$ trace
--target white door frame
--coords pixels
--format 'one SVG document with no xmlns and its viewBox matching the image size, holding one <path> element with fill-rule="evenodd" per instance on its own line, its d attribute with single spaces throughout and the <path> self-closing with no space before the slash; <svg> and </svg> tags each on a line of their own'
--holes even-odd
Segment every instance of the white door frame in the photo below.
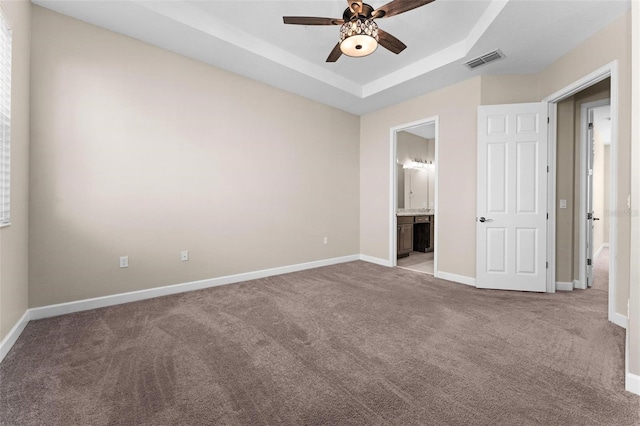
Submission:
<svg viewBox="0 0 640 426">
<path fill-rule="evenodd" d="M 579 151 L 580 167 L 579 171 L 580 177 L 580 189 L 579 218 L 580 222 L 579 231 L 579 253 L 583 253 L 579 257 L 579 280 L 575 288 L 583 289 L 587 289 L 586 280 L 586 259 L 584 255 L 587 245 L 586 225 L 587 217 L 587 154 L 588 156 L 587 147 L 588 144 L 587 139 L 588 135 L 585 130 L 587 125 L 587 112 L 590 109 L 611 104 L 609 99 L 602 99 L 596 101 L 585 103 L 581 105 L 580 129 L 580 147 Z M 593 253 L 597 252 L 594 247 Z M 613 174 L 614 169 L 610 169 Z"/>
<path fill-rule="evenodd" d="M 438 267 L 438 234 L 439 222 L 438 218 L 439 200 L 438 196 L 439 192 L 439 117 L 438 115 L 395 126 L 390 129 L 390 155 L 389 168 L 390 172 L 389 229 L 389 265 L 393 267 L 397 266 L 397 219 L 396 215 L 397 211 L 397 132 L 416 127 L 430 124 L 434 124 L 435 128 L 435 133 L 434 174 L 435 178 L 434 211 L 434 218 L 435 222 L 433 239 L 434 243 L 434 277 L 438 277 L 439 272 Z"/>
<path fill-rule="evenodd" d="M 617 153 L 618 127 L 619 90 L 618 73 L 618 61 L 615 60 L 563 88 L 543 100 L 549 102 L 549 147 L 548 151 L 550 172 L 548 182 L 548 203 L 549 215 L 548 238 L 548 255 L 549 263 L 547 287 L 547 291 L 551 293 L 555 292 L 555 273 L 556 263 L 555 259 L 556 229 L 556 163 L 557 103 L 609 77 L 611 78 L 610 93 L 612 128 L 611 128 L 610 165 L 611 174 L 610 181 L 610 212 L 615 212 L 617 204 L 617 176 L 615 172 L 618 168 Z M 626 329 L 627 318 L 615 312 L 616 277 L 615 262 L 617 251 L 617 221 L 615 213 L 610 215 L 609 285 L 608 304 L 608 320 Z"/>
</svg>

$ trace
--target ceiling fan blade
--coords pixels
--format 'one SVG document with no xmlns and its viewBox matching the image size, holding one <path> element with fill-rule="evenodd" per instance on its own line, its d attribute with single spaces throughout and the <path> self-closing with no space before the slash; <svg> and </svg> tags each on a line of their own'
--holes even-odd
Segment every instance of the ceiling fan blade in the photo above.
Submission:
<svg viewBox="0 0 640 426">
<path fill-rule="evenodd" d="M 387 49 L 396 54 L 398 54 L 404 50 L 407 46 L 402 42 L 398 39 L 392 35 L 380 29 L 378 29 L 379 40 L 378 43 Z"/>
<path fill-rule="evenodd" d="M 329 18 L 319 17 L 310 17 L 288 16 L 284 16 L 283 20 L 285 24 L 304 25 L 340 25 L 344 23 L 344 20 L 340 19 Z"/>
<path fill-rule="evenodd" d="M 375 19 L 384 17 L 388 17 L 400 14 L 428 4 L 436 0 L 394 0 L 376 9 L 371 16 Z"/>
<path fill-rule="evenodd" d="M 338 42 L 329 55 L 326 61 L 327 62 L 336 62 L 342 54 L 342 52 L 340 48 L 340 43 Z"/>
</svg>

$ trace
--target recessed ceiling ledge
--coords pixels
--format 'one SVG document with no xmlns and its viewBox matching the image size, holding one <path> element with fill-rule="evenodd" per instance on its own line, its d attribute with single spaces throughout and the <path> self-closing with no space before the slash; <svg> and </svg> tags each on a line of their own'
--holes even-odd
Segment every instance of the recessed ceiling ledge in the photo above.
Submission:
<svg viewBox="0 0 640 426">
<path fill-rule="evenodd" d="M 227 24 L 223 21 L 215 19 L 208 15 L 201 14 L 196 8 L 185 2 L 155 2 L 135 0 L 134 3 L 160 15 L 197 30 L 207 35 L 232 44 L 237 47 L 303 74 L 362 99 L 362 86 L 355 82 L 323 68 L 249 34 Z"/>
<path fill-rule="evenodd" d="M 466 39 L 401 69 L 367 84 L 363 86 L 363 98 L 366 98 L 415 78 L 451 63 L 459 60 L 465 57 L 468 52 L 466 48 Z"/>
</svg>

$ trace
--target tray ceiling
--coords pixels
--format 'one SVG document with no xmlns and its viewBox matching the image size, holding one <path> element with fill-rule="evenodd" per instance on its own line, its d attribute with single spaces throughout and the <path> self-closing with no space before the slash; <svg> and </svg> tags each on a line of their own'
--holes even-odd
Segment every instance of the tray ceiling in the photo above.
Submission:
<svg viewBox="0 0 640 426">
<path fill-rule="evenodd" d="M 340 17 L 348 3 L 342 0 L 298 1 L 241 0 L 225 1 L 79 1 L 34 0 L 33 3 L 90 23 L 152 44 L 355 114 L 365 114 L 480 74 L 537 73 L 594 34 L 630 8 L 630 0 L 577 1 L 547 0 L 440 0 L 397 16 L 377 20 L 378 25 L 404 42 L 409 47 L 398 56 L 381 47 L 365 59 L 342 56 L 336 63 L 326 63 L 325 59 L 338 40 L 339 26 L 309 26 L 283 25 L 282 15 L 301 16 Z M 507 57 L 471 71 L 463 65 L 466 61 L 499 48 Z M 370 0 L 375 9 L 388 1 Z"/>
</svg>

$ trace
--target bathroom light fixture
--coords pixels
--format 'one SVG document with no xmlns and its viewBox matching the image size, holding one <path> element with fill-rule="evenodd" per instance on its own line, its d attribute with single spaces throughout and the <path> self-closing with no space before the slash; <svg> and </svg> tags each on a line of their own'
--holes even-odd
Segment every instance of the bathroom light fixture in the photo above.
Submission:
<svg viewBox="0 0 640 426">
<path fill-rule="evenodd" d="M 430 160 L 424 160 L 416 158 L 412 161 L 408 163 L 403 165 L 403 169 L 428 169 L 433 168 L 434 163 Z"/>
</svg>

